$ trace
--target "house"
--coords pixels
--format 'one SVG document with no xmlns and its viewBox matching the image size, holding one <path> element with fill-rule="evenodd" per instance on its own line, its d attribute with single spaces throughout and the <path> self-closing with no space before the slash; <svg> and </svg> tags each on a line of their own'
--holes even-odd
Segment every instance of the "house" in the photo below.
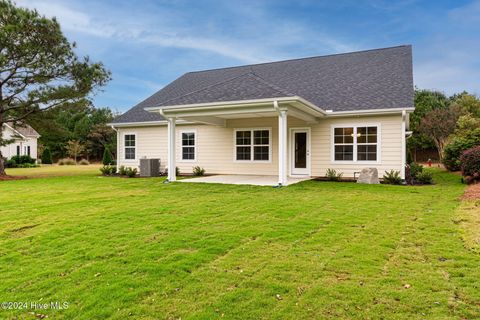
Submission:
<svg viewBox="0 0 480 320">
<path fill-rule="evenodd" d="M 209 174 L 278 175 L 278 184 L 285 184 L 288 177 L 307 177 L 324 176 L 327 169 L 331 168 L 343 173 L 345 177 L 352 177 L 364 167 L 376 167 L 381 175 L 386 170 L 399 170 L 403 178 L 406 159 L 406 138 L 409 122 L 409 113 L 414 111 L 413 97 L 414 93 L 412 71 L 412 48 L 408 45 L 395 47 L 242 66 L 186 73 L 116 119 L 112 124 L 118 135 L 118 165 L 137 167 L 141 158 L 160 158 L 163 165 L 168 165 L 170 182 L 175 180 L 175 165 L 183 172 L 192 172 L 193 165 L 203 167 Z"/>
<path fill-rule="evenodd" d="M 32 127 L 26 124 L 21 124 L 15 125 L 11 122 L 7 122 L 3 124 L 3 136 L 2 136 L 4 140 L 13 140 L 13 142 L 5 146 L 0 147 L 0 151 L 4 158 L 9 159 L 14 156 L 19 155 L 27 155 L 37 160 L 37 141 L 40 136 Z"/>
</svg>

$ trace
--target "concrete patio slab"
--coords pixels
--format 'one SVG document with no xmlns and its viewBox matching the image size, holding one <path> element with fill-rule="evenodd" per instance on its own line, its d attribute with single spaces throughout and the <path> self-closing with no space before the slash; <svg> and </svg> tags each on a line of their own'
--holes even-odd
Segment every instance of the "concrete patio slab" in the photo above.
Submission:
<svg viewBox="0 0 480 320">
<path fill-rule="evenodd" d="M 211 176 L 201 177 L 178 180 L 177 181 L 182 182 L 205 183 L 233 184 L 242 185 L 270 186 L 276 186 L 278 183 L 278 176 L 262 175 L 213 175 Z M 294 184 L 303 181 L 312 179 L 310 177 L 298 178 L 293 178 L 289 177 L 287 180 L 287 185 Z"/>
</svg>

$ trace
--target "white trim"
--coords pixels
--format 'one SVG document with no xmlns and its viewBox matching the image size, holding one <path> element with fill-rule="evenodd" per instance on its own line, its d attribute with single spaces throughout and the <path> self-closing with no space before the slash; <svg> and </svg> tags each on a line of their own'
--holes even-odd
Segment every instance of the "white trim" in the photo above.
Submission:
<svg viewBox="0 0 480 320">
<path fill-rule="evenodd" d="M 179 112 L 194 110 L 200 108 L 205 109 L 222 107 L 220 108 L 231 108 L 249 105 L 254 105 L 267 104 L 271 105 L 275 102 L 273 101 L 289 103 L 294 102 L 299 102 L 307 106 L 313 110 L 322 114 L 325 115 L 325 111 L 321 108 L 317 106 L 309 101 L 299 96 L 285 96 L 287 97 L 269 98 L 258 99 L 244 100 L 237 100 L 216 102 L 204 103 L 191 104 L 163 106 L 147 107 L 143 109 L 150 112 L 180 111 Z"/>
<path fill-rule="evenodd" d="M 175 140 L 176 136 L 176 118 L 168 118 L 167 134 L 168 144 L 168 153 L 167 151 L 168 159 L 168 181 L 172 182 L 176 180 L 176 144 Z"/>
<path fill-rule="evenodd" d="M 405 179 L 406 156 L 406 120 L 408 116 L 405 110 L 402 113 L 401 135 L 401 160 L 402 166 L 400 171 L 402 180 L 403 179 Z"/>
<path fill-rule="evenodd" d="M 6 123 L 3 123 L 5 126 L 9 128 L 15 133 L 19 136 L 20 136 L 22 140 L 26 140 L 27 138 L 26 136 L 21 133 L 13 127 Z"/>
<path fill-rule="evenodd" d="M 332 124 L 330 134 L 330 160 L 331 164 L 372 164 L 381 165 L 381 154 L 382 150 L 381 145 L 381 123 L 359 122 L 349 123 Z M 377 127 L 377 161 L 369 161 L 357 160 L 357 147 L 358 147 L 356 134 L 358 127 Z M 335 160 L 334 128 L 345 128 L 349 127 L 353 127 L 354 131 L 353 150 L 353 160 Z"/>
<path fill-rule="evenodd" d="M 192 129 L 188 130 L 184 129 L 186 130 L 180 130 L 178 136 L 178 138 L 180 146 L 180 152 L 177 161 L 183 163 L 195 163 L 198 161 L 197 158 L 197 150 L 198 146 L 197 133 L 197 129 Z M 193 133 L 194 135 L 194 140 L 195 144 L 193 145 L 194 149 L 194 158 L 193 160 L 189 159 L 183 159 L 183 147 L 184 149 L 183 142 L 183 133 Z M 191 146 L 184 146 L 187 147 L 193 147 Z"/>
<path fill-rule="evenodd" d="M 279 167 L 278 176 L 279 174 L 278 185 L 281 186 L 287 184 L 287 175 L 288 167 L 287 169 L 288 157 L 288 118 L 287 111 L 280 109 L 277 102 L 275 102 L 274 105 L 278 112 L 278 155 Z"/>
<path fill-rule="evenodd" d="M 311 176 L 311 127 L 293 127 L 289 129 L 289 139 L 290 143 L 289 154 L 290 163 L 289 170 L 289 176 L 293 177 L 304 176 Z M 294 173 L 294 150 L 295 146 L 294 139 L 294 131 L 301 132 L 307 132 L 307 168 L 305 168 L 306 172 L 305 174 L 299 173 Z"/>
<path fill-rule="evenodd" d="M 168 124 L 169 123 L 165 120 L 161 120 L 157 121 L 151 121 L 135 122 L 115 123 L 107 123 L 108 126 L 117 127 L 121 128 L 122 127 L 133 127 L 154 126 L 163 126 Z M 183 120 L 177 120 L 176 123 L 179 124 L 196 124 L 196 122 L 194 122 Z"/>
<path fill-rule="evenodd" d="M 234 128 L 233 133 L 233 163 L 272 163 L 272 127 L 256 127 L 254 128 Z M 259 131 L 261 130 L 268 130 L 269 134 L 269 160 L 254 160 L 254 135 L 253 131 Z M 250 143 L 251 151 L 251 160 L 237 160 L 236 153 L 237 148 L 236 139 L 236 131 L 251 131 L 251 145 Z"/>
<path fill-rule="evenodd" d="M 327 112 L 327 117 L 353 116 L 368 115 L 381 115 L 396 114 L 400 114 L 404 111 L 409 113 L 414 111 L 416 109 L 414 108 L 392 108 L 388 109 L 382 108 L 384 109 L 371 109 L 361 110 L 343 111 Z"/>
<path fill-rule="evenodd" d="M 137 151 L 138 145 L 138 138 L 137 132 L 133 132 L 129 131 L 130 132 L 122 132 L 122 141 L 123 153 L 123 157 L 122 161 L 125 162 L 136 162 L 138 159 L 138 155 Z M 135 155 L 134 159 L 126 159 L 126 155 L 125 148 L 126 148 L 125 141 L 125 136 L 128 135 L 134 135 L 135 137 L 135 145 L 134 147 Z M 127 148 L 131 148 L 133 147 L 129 147 Z"/>
</svg>

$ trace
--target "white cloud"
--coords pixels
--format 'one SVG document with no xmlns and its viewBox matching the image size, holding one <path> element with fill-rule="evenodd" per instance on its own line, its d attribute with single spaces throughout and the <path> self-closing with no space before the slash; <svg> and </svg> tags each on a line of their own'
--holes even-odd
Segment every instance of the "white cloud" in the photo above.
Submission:
<svg viewBox="0 0 480 320">
<path fill-rule="evenodd" d="M 236 27 L 239 34 L 225 34 L 220 26 L 199 27 L 190 20 L 180 16 L 174 17 L 176 13 L 168 10 L 155 12 L 155 20 L 146 11 L 143 17 L 137 17 L 133 19 L 126 13 L 108 7 L 108 15 L 105 14 L 106 8 L 100 8 L 98 16 L 94 7 L 90 8 L 88 13 L 82 10 L 77 3 L 70 3 L 65 1 L 51 0 L 42 1 L 34 0 L 18 0 L 19 5 L 31 8 L 35 8 L 41 13 L 50 17 L 55 16 L 66 31 L 81 33 L 97 37 L 130 42 L 146 43 L 168 48 L 178 48 L 207 51 L 246 63 L 253 63 L 276 60 L 287 57 L 298 56 L 292 52 L 283 52 L 282 47 L 296 45 L 306 47 L 316 47 L 312 51 L 317 52 L 320 47 L 324 53 L 352 51 L 355 47 L 347 44 L 326 33 L 313 32 L 308 28 L 300 24 L 286 21 L 274 21 L 268 14 L 268 10 L 259 5 L 250 8 L 236 5 L 231 8 L 232 12 L 240 22 Z M 268 33 L 257 31 L 269 29 Z"/>
</svg>

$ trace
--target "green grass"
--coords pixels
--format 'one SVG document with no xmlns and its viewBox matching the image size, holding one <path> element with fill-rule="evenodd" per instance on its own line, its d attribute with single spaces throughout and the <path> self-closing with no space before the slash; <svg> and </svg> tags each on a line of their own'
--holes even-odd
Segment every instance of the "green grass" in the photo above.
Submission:
<svg viewBox="0 0 480 320">
<path fill-rule="evenodd" d="M 34 168 L 12 168 L 6 169 L 7 174 L 13 176 L 18 176 L 30 178 L 52 177 L 55 176 L 69 176 L 90 175 L 98 173 L 101 165 L 93 164 L 91 165 L 82 165 L 68 166 L 48 165 L 44 165 L 40 167 Z"/>
<path fill-rule="evenodd" d="M 140 179 L 104 178 L 93 172 L 82 175 L 0 182 L 0 301 L 69 302 L 69 309 L 34 311 L 56 319 L 170 319 L 309 319 L 314 318 L 343 319 L 476 319 L 480 314 L 480 255 L 463 243 L 464 224 L 458 223 L 459 198 L 464 189 L 456 175 L 436 172 L 436 186 L 412 187 L 309 181 L 283 188 L 182 183 L 164 184 L 162 178 Z M 31 317 L 32 310 L 0 311 L 0 318 Z"/>
</svg>

